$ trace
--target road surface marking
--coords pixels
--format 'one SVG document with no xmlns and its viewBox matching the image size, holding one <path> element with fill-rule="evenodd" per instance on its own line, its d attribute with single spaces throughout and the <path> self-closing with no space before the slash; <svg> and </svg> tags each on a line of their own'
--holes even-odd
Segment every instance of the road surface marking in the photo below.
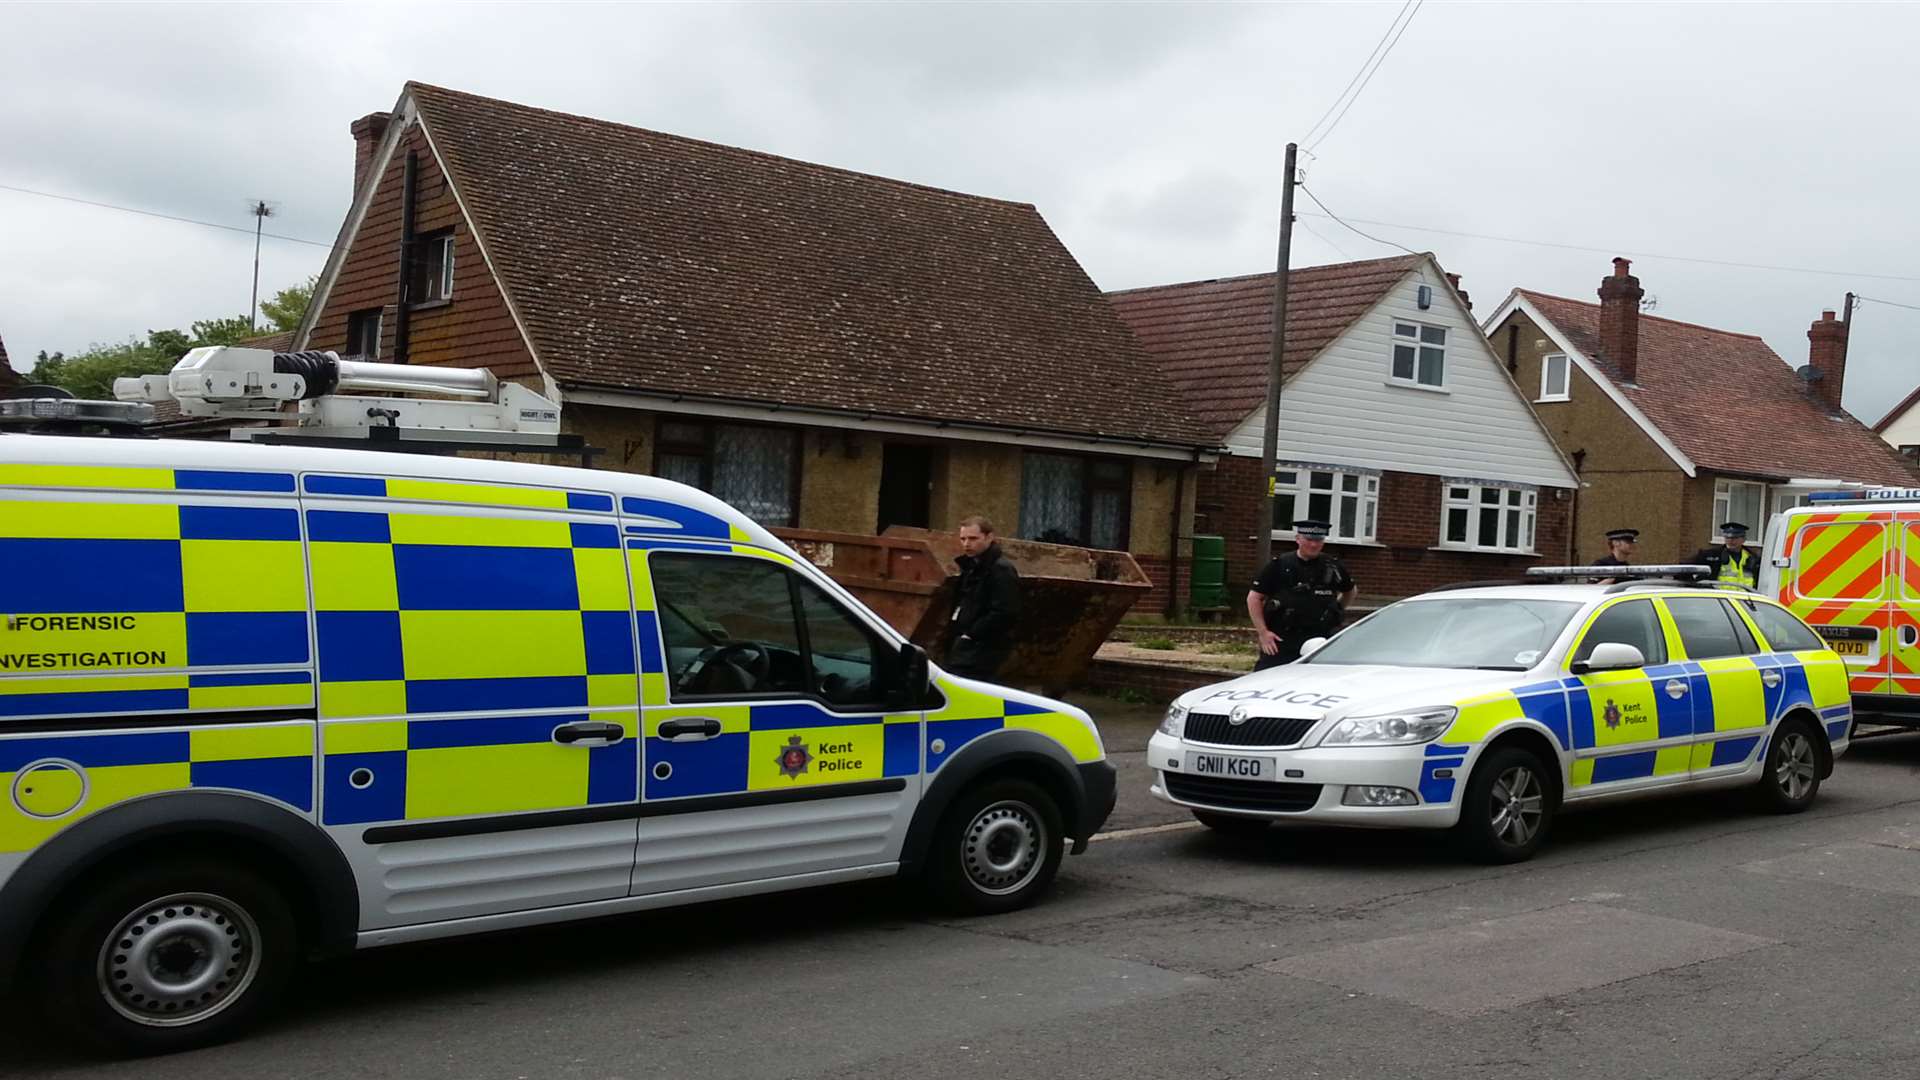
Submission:
<svg viewBox="0 0 1920 1080">
<path fill-rule="evenodd" d="M 1153 826 L 1133 828 L 1100 833 L 1090 838 L 1090 842 L 1095 842 L 1194 829 L 1203 827 L 1199 821 L 1185 821 Z"/>
</svg>

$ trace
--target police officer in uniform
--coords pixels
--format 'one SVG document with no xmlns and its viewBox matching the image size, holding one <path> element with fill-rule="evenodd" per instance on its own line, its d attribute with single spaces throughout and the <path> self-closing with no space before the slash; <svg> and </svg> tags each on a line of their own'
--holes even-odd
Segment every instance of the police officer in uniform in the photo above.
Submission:
<svg viewBox="0 0 1920 1080">
<path fill-rule="evenodd" d="M 1729 522 L 1720 526 L 1724 544 L 1704 549 L 1697 554 L 1694 561 L 1712 568 L 1714 581 L 1719 587 L 1757 589 L 1759 568 L 1758 552 L 1744 544 L 1749 529 L 1744 523 Z"/>
<path fill-rule="evenodd" d="M 1248 613 L 1258 633 L 1261 652 L 1255 671 L 1296 661 L 1305 640 L 1330 634 L 1337 628 L 1357 586 L 1340 560 L 1323 552 L 1331 525 L 1326 521 L 1305 519 L 1295 521 L 1296 550 L 1273 559 L 1260 573 L 1247 596 Z"/>
<path fill-rule="evenodd" d="M 1598 567 L 1623 567 L 1631 564 L 1631 559 L 1637 550 L 1637 539 L 1640 531 L 1633 529 L 1614 529 L 1605 533 L 1608 543 L 1609 551 L 1607 555 L 1595 560 L 1592 565 Z M 1595 581 L 1601 584 L 1612 584 L 1618 579 L 1600 578 Z"/>
</svg>

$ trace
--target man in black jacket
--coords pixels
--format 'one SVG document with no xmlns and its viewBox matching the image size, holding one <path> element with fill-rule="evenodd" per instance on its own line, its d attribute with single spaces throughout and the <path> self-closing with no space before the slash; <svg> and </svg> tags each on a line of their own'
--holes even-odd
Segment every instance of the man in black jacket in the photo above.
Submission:
<svg viewBox="0 0 1920 1080">
<path fill-rule="evenodd" d="M 992 523 L 978 515 L 962 519 L 958 534 L 963 553 L 956 560 L 960 573 L 945 668 L 953 674 L 980 679 L 991 679 L 1010 654 L 1012 629 L 1020 608 L 1018 574 L 996 545 Z"/>
<path fill-rule="evenodd" d="M 1697 553 L 1693 562 L 1711 567 L 1713 580 L 1718 587 L 1738 589 L 1758 589 L 1759 558 L 1757 550 L 1746 546 L 1748 527 L 1743 523 L 1729 522 L 1721 526 L 1723 544 L 1704 549 Z"/>
</svg>

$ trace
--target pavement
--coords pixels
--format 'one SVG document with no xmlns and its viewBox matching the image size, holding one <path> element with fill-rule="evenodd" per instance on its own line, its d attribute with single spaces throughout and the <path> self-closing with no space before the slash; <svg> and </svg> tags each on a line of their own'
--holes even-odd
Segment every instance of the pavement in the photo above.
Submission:
<svg viewBox="0 0 1920 1080">
<path fill-rule="evenodd" d="M 838 887 L 483 938 L 370 952 L 310 970 L 277 1020 L 236 1045 L 137 1063 L 97 1063 L 40 1043 L 17 1025 L 0 1035 L 0 1076 L 172 1079 L 331 1078 L 1006 1078 L 1467 1077 L 1805 1078 L 1914 1075 L 1920 1058 L 1920 1030 L 1902 1020 L 1920 999 L 1920 733 L 1866 739 L 1842 762 L 1811 812 L 1790 818 L 1755 814 L 1727 793 L 1651 801 L 1564 817 L 1539 858 L 1511 868 L 1464 864 L 1436 834 L 1293 827 L 1244 843 L 1214 836 L 1147 796 L 1143 748 L 1159 709 L 1092 700 L 1122 775 L 1121 801 L 1104 838 L 1067 863 L 1052 895 L 1026 912 L 975 920 L 933 916 L 892 885 Z"/>
</svg>

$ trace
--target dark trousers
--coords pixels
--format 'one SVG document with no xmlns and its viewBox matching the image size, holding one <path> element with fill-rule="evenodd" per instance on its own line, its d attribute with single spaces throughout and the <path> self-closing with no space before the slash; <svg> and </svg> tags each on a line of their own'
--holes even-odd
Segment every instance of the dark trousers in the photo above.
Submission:
<svg viewBox="0 0 1920 1080">
<path fill-rule="evenodd" d="M 1263 651 L 1259 653 L 1254 670 L 1258 671 L 1291 663 L 1299 659 L 1302 646 L 1307 639 L 1302 637 L 1280 637 L 1277 643 L 1277 652 L 1271 656 Z"/>
<path fill-rule="evenodd" d="M 994 681 L 998 671 L 1009 657 L 1009 650 L 982 648 L 971 642 L 963 643 L 957 642 L 949 650 L 945 670 L 952 674 L 985 681 Z"/>
</svg>

